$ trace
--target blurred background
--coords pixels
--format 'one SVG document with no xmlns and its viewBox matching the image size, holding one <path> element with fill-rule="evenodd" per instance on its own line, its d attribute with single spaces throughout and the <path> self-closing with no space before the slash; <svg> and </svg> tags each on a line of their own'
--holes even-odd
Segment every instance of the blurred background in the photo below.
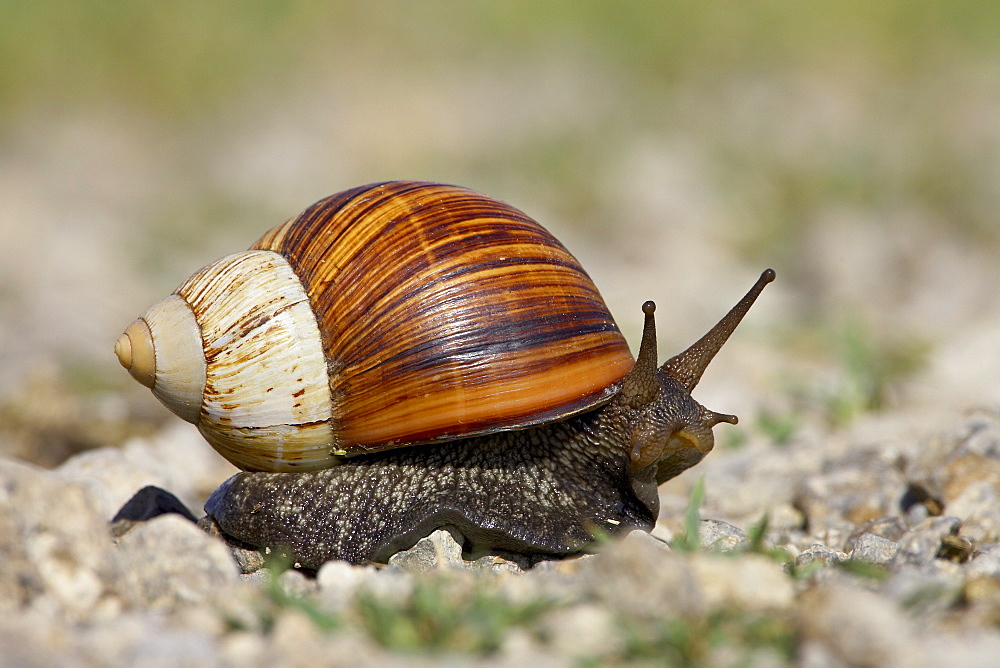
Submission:
<svg viewBox="0 0 1000 668">
<path fill-rule="evenodd" d="M 437 2 L 279 3 L 267 2 L 74 3 L 0 0 L 0 453 L 51 466 L 80 449 L 119 445 L 131 437 L 153 434 L 174 419 L 118 366 L 112 343 L 134 317 L 204 264 L 250 244 L 264 231 L 332 192 L 376 180 L 411 178 L 460 184 L 510 202 L 547 226 L 583 261 L 634 347 L 644 299 L 658 301 L 661 355 L 674 354 L 708 329 L 768 265 L 779 275 L 695 394 L 706 406 L 742 415 L 740 429 L 727 428 L 721 443 L 737 449 L 750 438 L 786 445 L 810 428 L 830 435 L 887 414 L 911 425 L 941 414 L 1000 405 L 1000 5 L 990 2 L 694 3 L 626 2 Z"/>
</svg>

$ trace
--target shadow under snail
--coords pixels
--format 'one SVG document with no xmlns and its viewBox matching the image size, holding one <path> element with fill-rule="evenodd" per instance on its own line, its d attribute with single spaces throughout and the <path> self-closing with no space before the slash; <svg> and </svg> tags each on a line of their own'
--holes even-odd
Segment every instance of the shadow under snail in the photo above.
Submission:
<svg viewBox="0 0 1000 668">
<path fill-rule="evenodd" d="M 501 202 L 458 187 L 422 182 L 387 182 L 359 187 L 325 198 L 263 236 L 249 251 L 233 254 L 202 269 L 132 323 L 114 346 L 122 365 L 178 416 L 195 424 L 209 443 L 243 471 L 223 483 L 206 502 L 207 515 L 227 537 L 255 547 L 276 549 L 301 566 L 315 569 L 328 559 L 381 563 L 441 526 L 458 529 L 470 551 L 506 550 L 538 557 L 579 553 L 597 535 L 653 528 L 659 509 L 657 486 L 699 462 L 714 445 L 712 426 L 737 419 L 702 407 L 690 395 L 707 366 L 775 273 L 768 268 L 749 292 L 714 328 L 689 348 L 657 367 L 653 302 L 644 303 L 645 324 L 636 361 L 588 274 L 555 238 L 525 214 Z"/>
</svg>

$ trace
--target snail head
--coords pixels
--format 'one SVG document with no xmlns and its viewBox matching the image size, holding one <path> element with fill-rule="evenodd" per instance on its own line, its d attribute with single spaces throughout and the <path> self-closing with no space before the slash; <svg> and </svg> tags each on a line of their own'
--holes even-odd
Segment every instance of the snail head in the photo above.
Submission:
<svg viewBox="0 0 1000 668">
<path fill-rule="evenodd" d="M 657 464 L 656 479 L 659 484 L 701 460 L 714 446 L 712 427 L 721 422 L 737 424 L 737 416 L 712 411 L 698 404 L 690 395 L 710 363 L 736 328 L 767 284 L 775 279 L 775 271 L 766 269 L 749 292 L 706 334 L 687 349 L 657 367 L 655 323 L 654 319 L 655 305 L 652 301 L 644 303 L 645 324 L 635 365 L 622 382 L 622 399 L 630 408 L 641 412 L 631 435 L 631 467 L 634 471 Z"/>
</svg>

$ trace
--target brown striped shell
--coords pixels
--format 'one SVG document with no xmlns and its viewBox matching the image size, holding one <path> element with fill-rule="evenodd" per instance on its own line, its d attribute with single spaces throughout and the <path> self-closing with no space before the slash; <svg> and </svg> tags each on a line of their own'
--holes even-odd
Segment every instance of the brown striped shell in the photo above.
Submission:
<svg viewBox="0 0 1000 668">
<path fill-rule="evenodd" d="M 196 274 L 165 301 L 180 313 L 167 318 L 148 311 L 140 319 L 155 342 L 166 321 L 181 322 L 186 303 L 203 338 L 205 368 L 186 381 L 193 388 L 204 378 L 203 397 L 184 389 L 178 414 L 194 422 L 212 444 L 237 465 L 250 470 L 305 470 L 334 464 L 339 456 L 506 430 L 560 420 L 606 402 L 634 363 L 624 340 L 594 284 L 568 251 L 541 226 L 511 206 L 461 188 L 422 182 L 391 182 L 358 187 L 321 200 L 293 219 L 267 232 L 249 251 L 225 258 Z M 131 361 L 144 348 L 131 340 L 145 335 L 130 328 L 119 342 Z M 166 403 L 167 390 L 157 391 L 158 370 L 150 384 L 130 369 Z"/>
</svg>

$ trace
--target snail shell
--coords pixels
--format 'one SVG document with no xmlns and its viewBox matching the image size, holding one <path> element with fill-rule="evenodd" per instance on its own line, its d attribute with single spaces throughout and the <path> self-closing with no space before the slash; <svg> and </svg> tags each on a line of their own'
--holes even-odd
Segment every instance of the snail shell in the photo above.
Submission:
<svg viewBox="0 0 1000 668">
<path fill-rule="evenodd" d="M 463 188 L 422 182 L 390 182 L 353 188 L 320 201 L 263 236 L 250 250 L 225 257 L 198 272 L 130 325 L 115 346 L 121 363 L 177 415 L 195 424 L 212 446 L 241 469 L 263 471 L 306 471 L 336 465 L 342 456 L 513 429 L 561 420 L 606 402 L 634 363 L 629 348 L 592 281 L 572 255 L 544 228 L 513 207 Z"/>
</svg>

